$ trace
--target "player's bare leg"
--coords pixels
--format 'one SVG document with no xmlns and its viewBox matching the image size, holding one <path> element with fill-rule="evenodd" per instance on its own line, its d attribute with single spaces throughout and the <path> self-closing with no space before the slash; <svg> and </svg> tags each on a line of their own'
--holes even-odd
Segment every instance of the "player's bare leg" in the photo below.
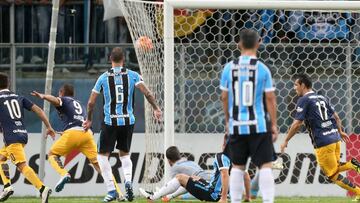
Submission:
<svg viewBox="0 0 360 203">
<path fill-rule="evenodd" d="M 245 172 L 244 177 L 245 194 L 245 196 L 244 202 L 250 202 L 251 200 L 250 190 L 251 186 L 251 180 L 250 176 L 248 172 Z"/>
<path fill-rule="evenodd" d="M 50 164 L 61 177 L 57 184 L 56 183 L 55 191 L 58 192 L 62 191 L 66 183 L 70 182 L 71 178 L 70 174 L 69 173 L 64 167 L 60 159 L 60 156 L 56 154 L 55 154 L 50 151 L 48 155 L 48 160 Z"/>
<path fill-rule="evenodd" d="M 12 188 L 10 179 L 9 168 L 8 164 L 6 163 L 7 159 L 6 157 L 0 154 L 0 165 L 1 169 L 0 170 L 0 174 L 4 187 L 2 194 L 0 196 L 0 202 L 6 201 L 14 192 L 13 188 Z"/>
<path fill-rule="evenodd" d="M 28 181 L 38 189 L 41 195 L 42 203 L 48 203 L 48 199 L 50 194 L 51 194 L 52 190 L 44 185 L 40 179 L 38 178 L 36 174 L 32 168 L 28 166 L 26 162 L 20 162 L 22 163 L 17 163 L 16 165 L 19 171 L 25 176 Z"/>
<path fill-rule="evenodd" d="M 128 201 L 132 201 L 134 197 L 133 193 L 132 182 L 132 162 L 130 158 L 129 152 L 127 152 L 120 150 L 119 152 L 120 160 L 122 165 L 121 169 L 122 168 L 125 179 L 125 183 L 126 197 Z"/>
</svg>

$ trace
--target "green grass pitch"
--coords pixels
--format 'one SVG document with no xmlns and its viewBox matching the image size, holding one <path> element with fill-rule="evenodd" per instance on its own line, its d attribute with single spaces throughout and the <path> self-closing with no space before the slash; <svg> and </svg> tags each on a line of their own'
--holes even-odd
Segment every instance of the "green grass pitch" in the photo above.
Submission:
<svg viewBox="0 0 360 203">
<path fill-rule="evenodd" d="M 305 197 L 301 197 L 283 198 L 279 197 L 274 201 L 277 203 L 299 203 L 303 202 L 308 203 L 348 203 L 353 202 L 351 198 L 333 197 L 309 197 L 303 198 Z M 73 197 L 50 197 L 49 202 L 50 203 L 98 203 L 102 202 L 102 197 L 89 197 L 85 198 Z M 12 197 L 5 202 L 10 203 L 38 203 L 40 202 L 40 198 L 30 197 L 22 197 L 24 198 L 16 197 Z M 176 201 L 171 201 L 171 203 L 178 203 L 195 202 L 199 202 L 201 201 L 189 200 L 174 200 Z M 142 198 L 137 198 L 132 202 L 142 203 L 146 203 L 146 200 Z M 258 200 L 255 200 L 252 202 L 259 203 L 262 201 L 259 199 Z M 161 202 L 160 199 L 159 201 L 155 201 L 157 202 Z M 114 203 L 116 202 L 118 201 L 114 201 Z"/>
</svg>

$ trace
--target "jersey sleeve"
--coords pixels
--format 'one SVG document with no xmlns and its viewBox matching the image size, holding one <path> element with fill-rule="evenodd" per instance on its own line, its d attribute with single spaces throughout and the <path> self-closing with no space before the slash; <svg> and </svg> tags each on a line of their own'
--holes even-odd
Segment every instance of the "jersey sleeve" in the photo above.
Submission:
<svg viewBox="0 0 360 203">
<path fill-rule="evenodd" d="M 231 67 L 231 63 L 227 63 L 229 64 L 226 64 L 223 71 L 222 72 L 220 82 L 220 89 L 224 91 L 228 91 L 230 83 L 229 75 Z"/>
<path fill-rule="evenodd" d="M 221 153 L 222 154 L 218 154 L 217 157 L 217 161 L 219 169 L 220 170 L 225 169 L 229 169 L 231 165 L 231 161 L 230 160 L 225 154 Z"/>
<path fill-rule="evenodd" d="M 275 91 L 275 87 L 274 87 L 272 78 L 270 70 L 264 65 L 265 67 L 264 66 L 265 72 L 265 92 L 270 92 Z"/>
<path fill-rule="evenodd" d="M 96 82 L 93 89 L 91 90 L 94 92 L 100 94 L 104 78 L 104 74 L 100 76 Z"/>
<path fill-rule="evenodd" d="M 298 120 L 302 121 L 305 120 L 305 116 L 307 111 L 307 99 L 304 97 L 303 97 L 299 99 L 296 106 L 296 110 L 295 119 Z"/>
<path fill-rule="evenodd" d="M 29 111 L 31 111 L 32 106 L 34 105 L 33 102 L 28 99 L 24 97 L 22 99 L 23 107 Z"/>
<path fill-rule="evenodd" d="M 135 86 L 137 86 L 139 84 L 144 82 L 142 76 L 140 74 L 136 73 L 135 76 Z"/>
</svg>

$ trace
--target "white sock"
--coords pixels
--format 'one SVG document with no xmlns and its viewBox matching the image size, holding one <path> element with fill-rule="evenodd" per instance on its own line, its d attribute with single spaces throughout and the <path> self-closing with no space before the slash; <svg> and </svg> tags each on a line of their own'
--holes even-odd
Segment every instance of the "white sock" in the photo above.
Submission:
<svg viewBox="0 0 360 203">
<path fill-rule="evenodd" d="M 259 187 L 262 195 L 263 203 L 272 203 L 274 202 L 275 188 L 275 184 L 271 168 L 262 168 L 264 169 L 260 169 L 259 176 Z"/>
<path fill-rule="evenodd" d="M 175 192 L 181 186 L 179 181 L 175 178 L 174 178 L 171 180 L 162 187 L 161 187 L 159 191 L 155 192 L 150 198 L 151 200 L 155 200 L 160 198 L 164 196 Z"/>
<path fill-rule="evenodd" d="M 115 186 L 114 184 L 112 171 L 111 166 L 110 164 L 107 156 L 99 155 L 98 153 L 97 158 L 98 162 L 100 167 L 102 176 L 104 180 L 107 190 L 107 191 L 111 191 L 115 190 Z"/>
<path fill-rule="evenodd" d="M 173 193 L 166 196 L 170 199 L 171 199 L 175 198 L 181 195 L 186 193 L 188 191 L 183 187 L 181 186 Z"/>
<path fill-rule="evenodd" d="M 238 203 L 242 202 L 242 195 L 244 191 L 244 171 L 237 168 L 232 168 L 230 176 L 230 190 L 231 202 L 234 203 Z"/>
<path fill-rule="evenodd" d="M 133 165 L 131 159 L 130 160 L 130 155 L 124 155 L 126 156 L 121 156 L 120 158 L 122 166 L 121 168 L 122 168 L 124 174 L 125 182 L 132 182 L 132 169 Z"/>
</svg>

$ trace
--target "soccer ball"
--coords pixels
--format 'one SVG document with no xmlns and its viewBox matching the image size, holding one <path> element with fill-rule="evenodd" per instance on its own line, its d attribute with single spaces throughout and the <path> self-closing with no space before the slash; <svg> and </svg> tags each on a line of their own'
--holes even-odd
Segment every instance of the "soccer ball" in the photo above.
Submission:
<svg viewBox="0 0 360 203">
<path fill-rule="evenodd" d="M 135 43 L 135 47 L 143 51 L 148 51 L 152 49 L 153 49 L 153 45 L 152 41 L 149 37 L 145 36 L 142 36 L 138 38 Z"/>
</svg>

